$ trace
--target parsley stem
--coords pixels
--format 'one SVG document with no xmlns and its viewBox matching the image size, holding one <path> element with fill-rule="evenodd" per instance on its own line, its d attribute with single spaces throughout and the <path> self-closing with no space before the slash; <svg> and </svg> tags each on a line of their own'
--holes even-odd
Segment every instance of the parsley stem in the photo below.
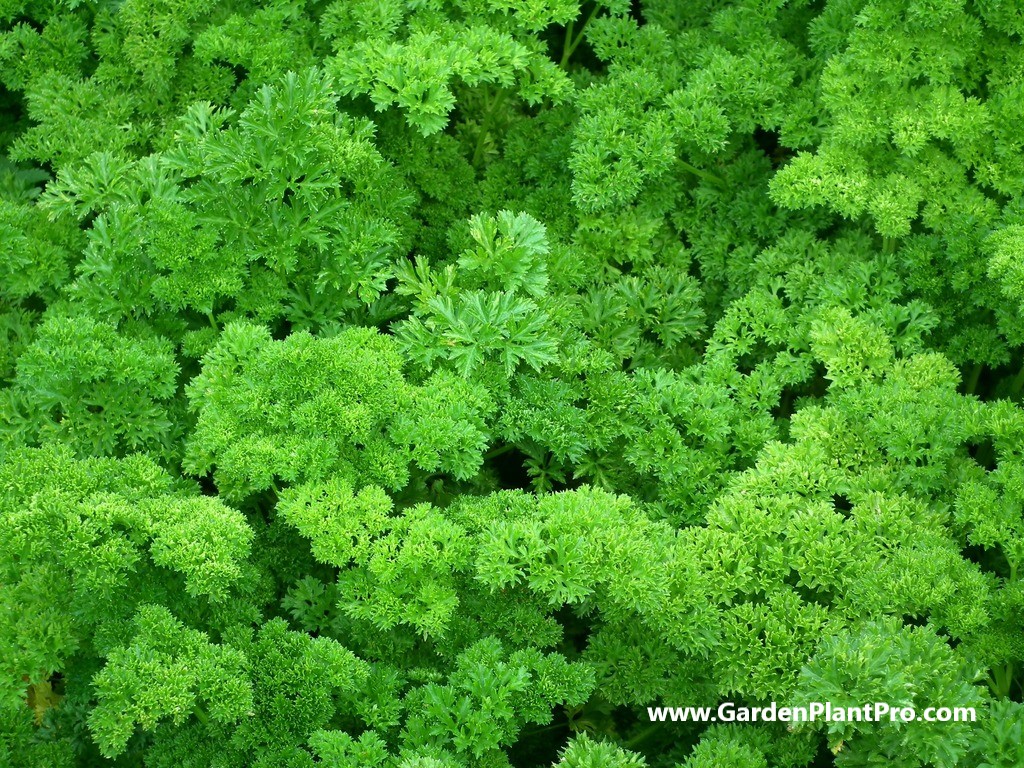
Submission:
<svg viewBox="0 0 1024 768">
<path fill-rule="evenodd" d="M 980 363 L 975 363 L 971 368 L 968 379 L 965 384 L 965 394 L 975 394 L 984 365 Z"/>
<path fill-rule="evenodd" d="M 600 4 L 595 2 L 590 12 L 581 25 L 574 38 L 575 24 L 575 19 L 569 22 L 566 28 L 565 38 L 563 44 L 563 49 L 561 59 L 558 65 L 563 69 L 567 69 L 569 61 L 572 55 L 584 39 L 585 30 L 590 21 L 594 18 L 600 8 Z"/>
<path fill-rule="evenodd" d="M 493 449 L 484 454 L 483 459 L 486 460 L 494 458 L 504 454 L 516 448 L 516 445 L 509 443 Z"/>
<path fill-rule="evenodd" d="M 1007 663 L 1002 667 L 993 667 L 990 671 L 988 678 L 989 687 L 998 698 L 1004 698 L 1008 697 L 1012 686 L 1013 670 L 1012 664 Z"/>
<path fill-rule="evenodd" d="M 562 69 L 567 69 L 569 59 L 571 55 L 571 44 L 575 20 L 571 20 L 568 24 L 565 31 L 565 37 L 563 43 L 562 55 L 559 64 Z"/>
<path fill-rule="evenodd" d="M 504 100 L 506 93 L 504 89 L 499 89 L 490 100 L 485 109 L 471 163 L 474 168 L 479 168 L 482 160 L 484 151 L 486 138 L 493 124 L 493 117 Z"/>
<path fill-rule="evenodd" d="M 677 160 L 681 167 L 688 172 L 717 186 L 724 189 L 726 185 L 725 181 L 717 175 L 702 170 L 682 160 Z"/>
<path fill-rule="evenodd" d="M 569 729 L 569 723 L 560 722 L 549 725 L 524 731 L 523 735 L 527 737 L 531 737 L 555 730 L 564 729 Z"/>
<path fill-rule="evenodd" d="M 1024 387 L 1024 367 L 1019 371 L 1012 381 L 1010 387 L 1010 391 L 1011 395 L 1015 396 L 1019 395 Z"/>
<path fill-rule="evenodd" d="M 664 729 L 664 724 L 656 723 L 641 731 L 623 743 L 623 746 L 628 749 L 632 749 L 646 741 L 660 731 Z"/>
</svg>

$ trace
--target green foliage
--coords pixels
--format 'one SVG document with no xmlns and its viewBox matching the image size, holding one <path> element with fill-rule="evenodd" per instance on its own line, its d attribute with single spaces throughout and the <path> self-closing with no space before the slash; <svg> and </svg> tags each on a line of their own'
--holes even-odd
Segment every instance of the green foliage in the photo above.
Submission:
<svg viewBox="0 0 1024 768">
<path fill-rule="evenodd" d="M 558 768 L 643 768 L 646 764 L 642 757 L 607 743 L 595 741 L 583 734 L 571 742 L 567 748 L 561 753 L 560 760 L 554 765 Z"/>
<path fill-rule="evenodd" d="M 398 292 L 415 297 L 411 316 L 397 325 L 395 333 L 407 355 L 429 370 L 439 361 L 450 361 L 461 376 L 468 377 L 485 362 L 500 362 L 509 378 L 522 362 L 537 371 L 555 359 L 558 343 L 546 326 L 552 322 L 543 307 L 547 283 L 545 256 L 549 251 L 544 227 L 530 215 L 500 211 L 497 217 L 474 216 L 469 220 L 469 235 L 473 242 L 458 259 L 457 264 L 448 264 L 443 271 L 432 271 L 430 265 L 419 260 L 400 271 Z"/>
<path fill-rule="evenodd" d="M 157 336 L 133 338 L 112 325 L 87 316 L 53 313 L 35 329 L 35 339 L 18 357 L 16 374 L 10 388 L 3 393 L 10 408 L 3 425 L 7 443 L 16 438 L 31 444 L 57 439 L 82 455 L 107 456 L 142 450 L 169 456 L 178 450 L 176 441 L 181 435 L 174 422 L 179 410 L 171 401 L 177 390 L 178 366 L 171 343 Z"/>
<path fill-rule="evenodd" d="M 534 105 L 545 99 L 558 103 L 571 93 L 570 81 L 546 55 L 542 42 L 533 34 L 552 24 L 563 24 L 578 14 L 577 3 L 563 0 L 549 3 L 464 2 L 441 2 L 403 7 L 404 3 L 334 2 L 326 8 L 320 23 L 336 54 L 328 64 L 346 95 L 367 95 L 378 112 L 395 105 L 404 113 L 410 125 L 426 137 L 444 128 L 456 103 L 455 87 L 511 89 L 525 104 Z"/>
<path fill-rule="evenodd" d="M 977 707 L 983 702 L 980 693 L 971 683 L 976 671 L 962 668 L 963 662 L 955 658 L 948 645 L 925 628 L 909 628 L 890 621 L 865 624 L 859 631 L 840 634 L 822 645 L 801 674 L 799 701 L 829 701 L 840 707 L 864 706 L 861 702 L 889 702 L 894 707 L 915 707 L 922 711 L 934 701 L 942 701 L 948 707 Z M 863 727 L 855 722 L 830 723 L 827 730 L 831 748 L 840 755 L 836 764 L 856 766 L 870 765 L 881 756 L 899 759 L 908 765 L 951 766 L 959 764 L 969 742 L 970 723 L 905 723 L 898 719 Z M 854 738 L 860 730 L 868 731 L 863 739 Z"/>
<path fill-rule="evenodd" d="M 136 725 L 151 731 L 159 720 L 167 717 L 178 726 L 187 719 L 195 707 L 207 707 L 211 719 L 221 722 L 237 721 L 252 705 L 252 696 L 243 678 L 245 658 L 236 651 L 210 644 L 202 633 L 185 628 L 162 606 L 142 606 L 135 620 L 137 633 L 131 645 L 113 650 L 108 656 L 106 666 L 94 679 L 98 704 L 90 714 L 89 725 L 103 753 L 110 757 L 122 752 Z"/>
<path fill-rule="evenodd" d="M 100 766 L 162 768 L 788 768 L 901 765 L 929 768 L 1020 768 L 1024 691 L 1024 48 L 1024 16 L 1011 0 L 639 0 L 232 0 L 0 0 L 0 766 Z M 809 705 L 974 708 L 973 721 L 652 722 L 647 707 L 717 707 Z"/>
<path fill-rule="evenodd" d="M 295 333 L 282 342 L 272 341 L 270 333 L 260 326 L 237 323 L 226 327 L 217 346 L 204 357 L 203 373 L 189 384 L 189 398 L 199 417 L 186 454 L 186 465 L 193 473 L 204 474 L 215 467 L 215 480 L 227 495 L 237 497 L 272 487 L 276 478 L 292 483 L 323 478 L 336 471 L 397 490 L 407 481 L 407 463 L 386 429 L 392 413 L 402 409 L 409 395 L 401 375 L 401 359 L 391 339 L 371 329 L 347 329 L 332 338 L 317 339 L 307 333 Z"/>
<path fill-rule="evenodd" d="M 2 629 L 4 656 L 3 703 L 17 701 L 22 676 L 35 683 L 74 664 L 76 653 L 88 655 L 115 643 L 136 606 L 152 603 L 152 610 L 173 623 L 168 607 L 209 623 L 213 604 L 225 619 L 247 616 L 245 607 L 226 602 L 240 580 L 253 575 L 247 563 L 253 536 L 242 515 L 215 498 L 202 497 L 186 482 L 172 477 L 149 459 L 138 455 L 122 460 L 106 458 L 75 459 L 67 447 L 53 445 L 38 449 L 21 448 L 8 454 L 0 470 L 0 561 L 5 619 Z M 127 734 L 109 742 L 123 745 Z"/>
</svg>

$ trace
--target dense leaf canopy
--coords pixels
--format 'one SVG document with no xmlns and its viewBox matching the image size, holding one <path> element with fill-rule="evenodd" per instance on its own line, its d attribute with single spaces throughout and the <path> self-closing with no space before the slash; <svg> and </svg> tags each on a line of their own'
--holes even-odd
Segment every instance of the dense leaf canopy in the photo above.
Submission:
<svg viewBox="0 0 1024 768">
<path fill-rule="evenodd" d="M 0 768 L 535 768 L 1022 768 L 1024 750 L 1024 9 L 1013 0 L 0 0 Z M 705 707 L 736 706 L 974 707 L 975 722 L 652 723 L 648 707 Z"/>
</svg>

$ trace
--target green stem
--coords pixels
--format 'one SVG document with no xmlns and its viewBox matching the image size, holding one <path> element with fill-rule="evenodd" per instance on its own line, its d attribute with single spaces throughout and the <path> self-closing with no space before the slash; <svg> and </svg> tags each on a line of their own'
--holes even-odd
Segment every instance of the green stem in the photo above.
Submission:
<svg viewBox="0 0 1024 768">
<path fill-rule="evenodd" d="M 568 24 L 565 31 L 565 37 L 563 43 L 562 55 L 559 64 L 562 69 L 567 69 L 569 59 L 571 55 L 571 50 L 572 36 L 574 28 L 575 20 L 571 20 Z"/>
<path fill-rule="evenodd" d="M 193 713 L 199 721 L 205 725 L 209 724 L 210 719 L 206 712 L 197 704 L 193 709 Z"/>
<path fill-rule="evenodd" d="M 215 331 L 219 331 L 219 326 L 213 311 L 212 308 L 206 311 L 206 316 L 211 326 Z"/>
<path fill-rule="evenodd" d="M 507 444 L 493 449 L 483 455 L 483 460 L 488 460 L 504 454 L 516 448 L 515 444 Z"/>
<path fill-rule="evenodd" d="M 884 236 L 883 239 L 883 253 L 887 255 L 891 255 L 895 253 L 896 249 L 896 239 L 892 237 Z"/>
<path fill-rule="evenodd" d="M 990 671 L 988 682 L 991 690 L 997 697 L 1002 698 L 1008 697 L 1012 686 L 1013 668 L 1011 664 L 1008 663 L 1001 668 L 995 668 Z"/>
<path fill-rule="evenodd" d="M 727 185 L 723 179 L 711 173 L 702 170 L 682 160 L 678 160 L 681 167 L 688 172 L 717 186 L 724 189 Z"/>
<path fill-rule="evenodd" d="M 1001 698 L 999 690 L 999 685 L 996 680 L 994 673 L 991 670 L 986 677 L 985 681 L 992 695 L 997 698 Z"/>
<path fill-rule="evenodd" d="M 481 123 L 479 135 L 474 150 L 471 162 L 474 168 L 479 169 L 482 161 L 486 138 L 492 126 L 494 116 L 500 106 L 505 98 L 506 92 L 502 89 L 495 94 L 486 107 L 483 119 Z"/>
<path fill-rule="evenodd" d="M 1022 367 L 1020 371 L 1016 375 L 1012 381 L 1010 387 L 1010 391 L 1011 395 L 1015 396 L 1019 395 L 1024 388 L 1024 367 Z"/>
<path fill-rule="evenodd" d="M 583 22 L 574 38 L 573 35 L 575 28 L 575 19 L 567 24 L 562 54 L 559 66 L 563 69 L 568 69 L 568 64 L 571 57 L 580 44 L 583 42 L 586 28 L 589 23 L 595 16 L 600 9 L 600 4 L 595 2 L 589 14 Z"/>
<path fill-rule="evenodd" d="M 647 740 L 660 731 L 664 729 L 664 724 L 657 723 L 650 726 L 623 743 L 623 746 L 628 749 L 633 749 Z"/>
<path fill-rule="evenodd" d="M 973 394 L 976 392 L 981 373 L 984 366 L 982 363 L 976 363 L 971 368 L 969 376 L 966 382 L 965 390 L 966 394 Z"/>
<path fill-rule="evenodd" d="M 784 390 L 779 401 L 779 411 L 780 417 L 787 419 L 792 415 L 791 407 L 792 409 L 793 396 L 791 392 L 787 390 Z"/>
<path fill-rule="evenodd" d="M 523 736 L 534 736 L 558 729 L 569 729 L 569 725 L 566 723 L 557 723 L 538 728 L 527 730 L 529 731 L 524 732 Z"/>
</svg>

